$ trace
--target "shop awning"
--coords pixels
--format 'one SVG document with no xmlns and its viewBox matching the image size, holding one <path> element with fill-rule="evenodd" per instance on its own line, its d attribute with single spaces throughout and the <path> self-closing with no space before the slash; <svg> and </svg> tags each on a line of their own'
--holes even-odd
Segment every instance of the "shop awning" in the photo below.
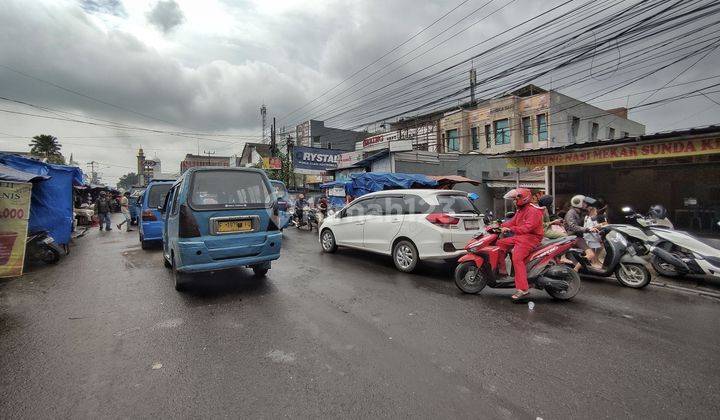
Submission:
<svg viewBox="0 0 720 420">
<path fill-rule="evenodd" d="M 496 180 L 488 180 L 487 185 L 492 188 L 514 188 L 518 186 L 523 188 L 540 189 L 545 188 L 545 174 L 543 170 L 538 171 L 529 171 L 505 176 Z"/>
<path fill-rule="evenodd" d="M 647 159 L 657 159 L 704 155 L 720 153 L 720 125 L 687 130 L 657 133 L 635 137 L 570 144 L 566 146 L 531 150 L 515 151 L 489 156 L 491 158 L 507 158 L 509 167 L 533 167 L 596 164 Z"/>
</svg>

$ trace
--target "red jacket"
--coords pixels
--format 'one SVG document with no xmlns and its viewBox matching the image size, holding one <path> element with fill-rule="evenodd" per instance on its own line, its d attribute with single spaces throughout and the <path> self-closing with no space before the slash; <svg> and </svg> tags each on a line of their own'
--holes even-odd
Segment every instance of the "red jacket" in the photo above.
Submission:
<svg viewBox="0 0 720 420">
<path fill-rule="evenodd" d="M 516 235 L 527 235 L 540 242 L 544 236 L 543 215 L 543 208 L 533 204 L 529 204 L 519 209 L 518 209 L 514 217 L 506 222 L 502 223 L 502 227 L 508 227 Z"/>
</svg>

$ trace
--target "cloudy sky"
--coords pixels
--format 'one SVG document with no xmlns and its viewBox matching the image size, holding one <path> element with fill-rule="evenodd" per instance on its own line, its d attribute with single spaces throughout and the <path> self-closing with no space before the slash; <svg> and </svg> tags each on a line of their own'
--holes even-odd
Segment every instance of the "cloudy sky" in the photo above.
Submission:
<svg viewBox="0 0 720 420">
<path fill-rule="evenodd" d="M 258 107 L 265 102 L 270 116 L 282 117 L 281 124 L 291 125 L 314 115 L 312 106 L 322 106 L 322 100 L 291 115 L 286 115 L 378 58 L 458 5 L 462 0 L 422 2 L 415 0 L 202 0 L 79 0 L 3 0 L 0 4 L 0 98 L 0 150 L 27 150 L 28 138 L 42 132 L 60 137 L 66 159 L 71 153 L 84 169 L 88 161 L 100 162 L 104 181 L 114 184 L 120 175 L 134 170 L 136 149 L 141 145 L 149 156 L 161 158 L 164 172 L 176 172 L 185 153 L 210 150 L 224 156 L 241 152 L 244 141 L 256 141 L 261 133 Z M 487 0 L 468 0 L 445 18 L 377 63 L 379 67 L 431 39 L 446 27 L 468 16 L 459 29 L 496 9 L 492 16 L 469 28 L 466 32 L 383 77 L 391 81 L 504 30 L 518 21 L 532 16 L 561 1 L 504 0 L 495 2 L 472 16 Z M 646 124 L 648 132 L 719 122 L 720 94 L 708 95 L 649 110 L 630 113 L 632 118 Z M 712 55 L 672 83 L 717 75 L 718 60 Z M 673 76 L 672 69 L 610 96 L 616 97 L 661 86 Z M 576 86 L 565 92 L 579 98 L 598 87 L 590 84 Z M 596 105 L 607 108 L 632 103 L 632 98 L 600 101 Z M 344 88 L 363 78 L 363 73 L 340 88 Z"/>
</svg>

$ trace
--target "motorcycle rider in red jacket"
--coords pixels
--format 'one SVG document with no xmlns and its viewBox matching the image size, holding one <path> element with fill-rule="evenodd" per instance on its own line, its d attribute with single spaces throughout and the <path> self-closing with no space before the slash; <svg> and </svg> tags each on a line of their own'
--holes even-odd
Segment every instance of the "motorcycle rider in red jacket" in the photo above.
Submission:
<svg viewBox="0 0 720 420">
<path fill-rule="evenodd" d="M 513 218 L 501 224 L 502 233 L 511 232 L 512 236 L 499 239 L 496 244 L 501 250 L 500 256 L 501 268 L 504 268 L 505 253 L 513 247 L 512 262 L 514 268 L 516 292 L 512 297 L 513 300 L 519 300 L 529 294 L 529 287 L 525 260 L 533 248 L 539 245 L 544 235 L 543 218 L 543 209 L 531 203 L 532 194 L 530 190 L 525 188 L 516 188 L 507 193 L 503 198 L 514 200 L 517 210 Z"/>
</svg>

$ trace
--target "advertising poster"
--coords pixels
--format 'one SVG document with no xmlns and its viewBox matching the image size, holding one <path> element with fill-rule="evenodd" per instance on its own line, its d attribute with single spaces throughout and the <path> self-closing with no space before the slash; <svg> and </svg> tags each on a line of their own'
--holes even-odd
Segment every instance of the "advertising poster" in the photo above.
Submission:
<svg viewBox="0 0 720 420">
<path fill-rule="evenodd" d="M 32 184 L 26 183 L 0 182 L 0 278 L 7 277 L 14 277 L 22 275 L 29 216 Z"/>
<path fill-rule="evenodd" d="M 336 169 L 338 159 L 342 151 L 329 149 L 304 147 L 295 147 L 293 150 L 293 162 L 294 168 L 297 173 L 319 174 L 330 169 Z"/>
</svg>

